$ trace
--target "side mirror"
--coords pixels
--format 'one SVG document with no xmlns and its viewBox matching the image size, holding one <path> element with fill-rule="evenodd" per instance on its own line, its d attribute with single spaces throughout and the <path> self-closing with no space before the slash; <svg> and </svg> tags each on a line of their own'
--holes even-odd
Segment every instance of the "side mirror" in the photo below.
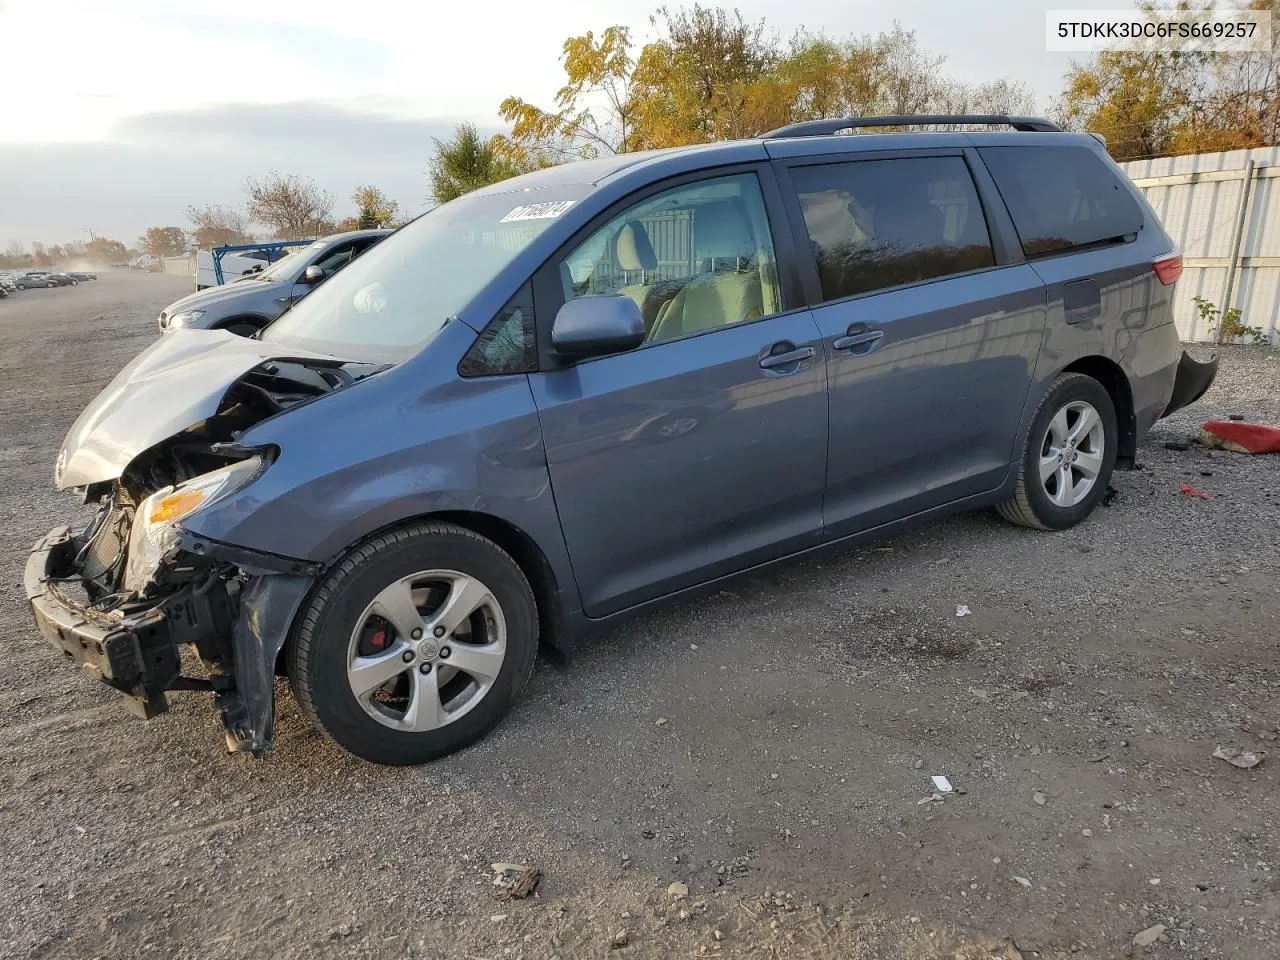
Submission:
<svg viewBox="0 0 1280 960">
<path fill-rule="evenodd" d="M 557 352 L 568 357 L 581 358 L 619 352 L 635 348 L 643 342 L 646 336 L 646 327 L 639 306 L 625 295 L 580 297 L 567 301 L 558 312 L 552 326 L 552 344 Z"/>
<path fill-rule="evenodd" d="M 325 279 L 325 273 L 323 269 L 317 265 L 314 264 L 307 267 L 299 281 L 301 283 L 309 286 L 318 284 Z"/>
</svg>

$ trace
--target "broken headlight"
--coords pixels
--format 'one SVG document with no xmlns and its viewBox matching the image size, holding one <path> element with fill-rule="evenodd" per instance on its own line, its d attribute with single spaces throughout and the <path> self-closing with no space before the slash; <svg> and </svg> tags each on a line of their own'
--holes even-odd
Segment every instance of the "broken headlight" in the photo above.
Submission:
<svg viewBox="0 0 1280 960">
<path fill-rule="evenodd" d="M 163 488 L 145 499 L 137 509 L 129 540 L 128 554 L 123 585 L 127 591 L 141 592 L 154 576 L 162 560 L 171 548 L 177 535 L 176 523 L 200 509 L 246 486 L 259 476 L 267 462 L 259 457 L 252 457 L 221 469 L 200 476 L 175 486 Z"/>
</svg>

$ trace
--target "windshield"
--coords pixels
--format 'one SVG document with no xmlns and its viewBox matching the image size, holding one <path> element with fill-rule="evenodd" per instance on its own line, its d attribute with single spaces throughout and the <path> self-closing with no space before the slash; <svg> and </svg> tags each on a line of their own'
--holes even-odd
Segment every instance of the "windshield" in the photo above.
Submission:
<svg viewBox="0 0 1280 960">
<path fill-rule="evenodd" d="M 368 347 L 379 353 L 403 354 L 434 336 L 449 318 L 457 314 L 489 281 L 591 189 L 585 186 L 566 186 L 552 190 L 463 197 L 432 210 L 373 247 L 266 328 L 260 336 L 263 341 L 296 343 L 318 351 L 352 356 L 351 347 Z"/>
</svg>

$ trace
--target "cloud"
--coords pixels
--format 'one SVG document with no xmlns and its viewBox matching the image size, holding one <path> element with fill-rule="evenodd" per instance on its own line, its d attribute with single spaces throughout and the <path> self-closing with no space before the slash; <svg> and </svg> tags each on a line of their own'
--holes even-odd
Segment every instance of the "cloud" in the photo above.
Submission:
<svg viewBox="0 0 1280 960">
<path fill-rule="evenodd" d="M 448 138 L 460 118 L 414 118 L 390 113 L 388 101 L 370 97 L 339 104 L 311 101 L 277 104 L 228 104 L 144 114 L 117 121 L 104 142 L 0 144 L 0 183 L 5 196 L 0 204 L 0 240 L 35 239 L 50 243 L 86 238 L 85 228 L 131 243 L 150 225 L 185 225 L 184 208 L 207 203 L 243 204 L 245 177 L 263 175 L 270 169 L 310 176 L 336 197 L 335 215 L 354 214 L 349 198 L 355 186 L 372 182 L 412 213 L 423 210 L 427 186 L 425 171 L 435 138 Z"/>
</svg>

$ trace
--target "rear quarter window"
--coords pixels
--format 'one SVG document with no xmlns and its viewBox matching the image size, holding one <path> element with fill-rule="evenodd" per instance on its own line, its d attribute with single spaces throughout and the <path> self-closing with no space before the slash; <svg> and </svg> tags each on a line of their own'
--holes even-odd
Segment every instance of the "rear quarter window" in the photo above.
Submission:
<svg viewBox="0 0 1280 960">
<path fill-rule="evenodd" d="M 1143 226 L 1144 218 L 1139 205 L 1116 171 L 1093 151 L 1085 147 L 989 147 L 978 150 L 1007 205 L 1027 258 L 1036 258 L 1133 238 Z"/>
</svg>

